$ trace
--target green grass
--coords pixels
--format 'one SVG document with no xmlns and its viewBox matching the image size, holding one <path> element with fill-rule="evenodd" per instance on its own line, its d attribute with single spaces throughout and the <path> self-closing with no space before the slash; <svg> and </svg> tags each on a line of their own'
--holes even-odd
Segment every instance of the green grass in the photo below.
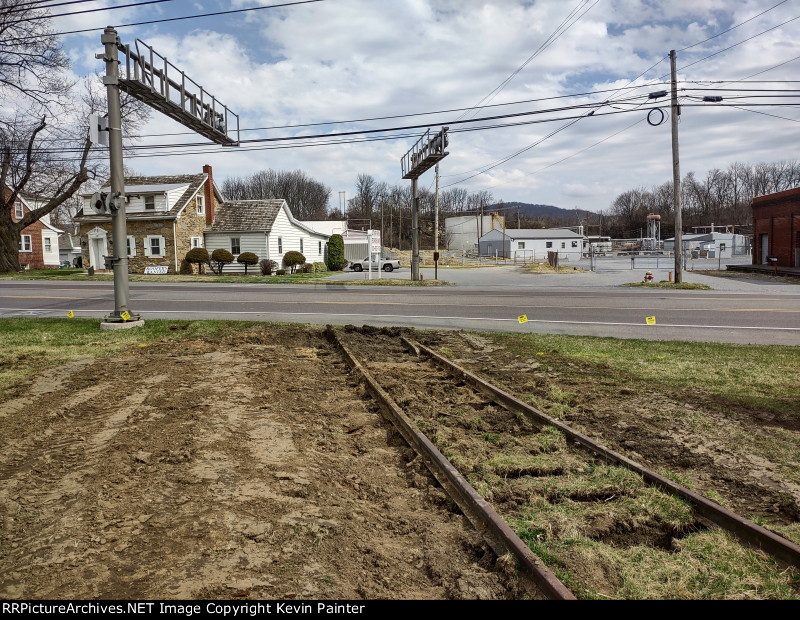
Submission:
<svg viewBox="0 0 800 620">
<path fill-rule="evenodd" d="M 565 371 L 564 366 L 571 363 L 577 367 L 576 374 L 591 376 L 639 387 L 642 391 L 674 393 L 675 387 L 724 399 L 726 403 L 747 406 L 797 419 L 800 412 L 800 347 L 772 345 L 744 345 L 717 343 L 643 340 L 531 334 L 484 333 L 483 335 L 522 357 L 535 359 L 549 370 Z M 554 387 L 559 392 L 547 400 L 555 404 L 566 405 L 561 388 Z"/>
<path fill-rule="evenodd" d="M 412 281 L 408 279 L 383 277 L 379 279 L 367 280 L 330 280 L 329 277 L 343 272 L 324 272 L 287 274 L 282 276 L 244 275 L 217 275 L 209 273 L 202 275 L 184 275 L 178 274 L 156 275 L 129 274 L 129 282 L 164 282 L 173 283 L 184 282 L 244 284 L 286 284 L 380 286 L 446 286 L 452 284 L 441 280 Z M 27 280 L 65 280 L 88 281 L 113 281 L 113 275 L 109 273 L 100 273 L 90 276 L 83 269 L 44 269 L 40 270 L 28 270 L 17 273 L 0 274 L 0 279 Z"/>
</svg>

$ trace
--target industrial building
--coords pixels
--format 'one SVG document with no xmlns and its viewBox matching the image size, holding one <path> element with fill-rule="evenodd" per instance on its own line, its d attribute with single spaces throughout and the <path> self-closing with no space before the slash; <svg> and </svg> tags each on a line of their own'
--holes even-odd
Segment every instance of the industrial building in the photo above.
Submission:
<svg viewBox="0 0 800 620">
<path fill-rule="evenodd" d="M 558 252 L 560 260 L 579 260 L 582 256 L 584 241 L 584 235 L 565 228 L 554 228 L 550 229 L 517 229 L 493 230 L 483 235 L 479 241 L 481 256 L 494 256 L 516 260 L 544 260 L 549 252 Z"/>
<path fill-rule="evenodd" d="M 505 226 L 505 216 L 494 214 L 481 216 L 477 215 L 461 216 L 445 218 L 445 244 L 447 249 L 464 252 L 474 252 L 478 250 L 479 238 L 490 231 L 495 230 L 503 230 Z"/>
<path fill-rule="evenodd" d="M 754 247 L 752 264 L 770 264 L 768 257 L 776 257 L 778 267 L 800 267 L 800 188 L 754 198 L 752 204 L 754 227 Z"/>
</svg>

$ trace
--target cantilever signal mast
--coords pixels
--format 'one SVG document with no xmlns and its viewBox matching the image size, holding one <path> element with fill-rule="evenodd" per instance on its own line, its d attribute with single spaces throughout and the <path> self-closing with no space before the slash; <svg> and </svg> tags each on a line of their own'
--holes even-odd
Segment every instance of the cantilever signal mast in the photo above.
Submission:
<svg viewBox="0 0 800 620">
<path fill-rule="evenodd" d="M 412 270 L 411 279 L 417 282 L 420 278 L 419 269 L 419 238 L 417 189 L 418 179 L 423 173 L 435 165 L 450 153 L 445 150 L 449 142 L 447 133 L 449 128 L 445 127 L 431 137 L 429 129 L 401 159 L 402 178 L 412 180 Z"/>
<path fill-rule="evenodd" d="M 112 216 L 112 235 L 114 256 L 105 257 L 106 265 L 113 267 L 115 307 L 113 312 L 105 318 L 100 327 L 109 329 L 120 324 L 135 326 L 144 324 L 140 316 L 130 311 L 129 302 L 128 261 L 126 249 L 126 199 L 124 192 L 123 159 L 121 131 L 120 89 L 124 91 L 216 143 L 228 146 L 239 145 L 239 117 L 144 42 L 137 40 L 134 49 L 121 43 L 115 28 L 108 26 L 101 37 L 105 53 L 95 56 L 106 63 L 104 82 L 107 88 L 110 171 L 111 192 L 103 206 L 108 206 Z M 119 51 L 125 55 L 124 75 L 120 75 Z"/>
</svg>

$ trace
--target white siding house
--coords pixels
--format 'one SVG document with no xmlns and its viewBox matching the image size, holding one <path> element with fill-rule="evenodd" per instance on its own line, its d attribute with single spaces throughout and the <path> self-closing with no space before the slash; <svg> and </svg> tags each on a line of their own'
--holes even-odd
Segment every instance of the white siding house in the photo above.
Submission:
<svg viewBox="0 0 800 620">
<path fill-rule="evenodd" d="M 267 258 L 276 261 L 282 268 L 282 258 L 288 251 L 298 251 L 304 255 L 307 263 L 324 262 L 328 235 L 315 231 L 293 217 L 285 200 L 279 199 L 240 201 L 225 202 L 217 208 L 214 221 L 205 232 L 205 247 L 211 255 L 215 249 L 226 249 L 236 256 L 240 253 L 251 252 L 258 256 L 259 260 Z M 244 266 L 234 261 L 225 267 L 225 272 L 244 272 Z"/>
<path fill-rule="evenodd" d="M 571 230 L 562 228 L 551 229 L 519 229 L 493 230 L 481 237 L 479 243 L 481 256 L 494 256 L 517 260 L 542 260 L 546 258 L 548 252 L 558 252 L 560 259 L 569 260 L 579 260 L 582 256 L 584 236 Z"/>
</svg>

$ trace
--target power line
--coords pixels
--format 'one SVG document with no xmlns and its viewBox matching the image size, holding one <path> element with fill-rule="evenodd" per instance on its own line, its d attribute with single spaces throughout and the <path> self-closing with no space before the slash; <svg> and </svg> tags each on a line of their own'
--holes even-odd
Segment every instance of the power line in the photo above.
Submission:
<svg viewBox="0 0 800 620">
<path fill-rule="evenodd" d="M 94 2 L 98 0 L 73 0 L 52 4 L 48 4 L 53 0 L 36 0 L 34 1 L 20 3 L 6 11 L 7 14 L 22 12 L 29 10 L 48 9 L 60 6 L 79 4 L 83 4 L 89 2 Z"/>
<path fill-rule="evenodd" d="M 72 12 L 56 14 L 55 15 L 47 14 L 39 15 L 7 23 L 11 25 L 19 23 L 23 23 L 45 19 L 53 19 L 66 16 L 70 16 L 93 13 L 128 8 L 174 1 L 175 0 L 144 0 L 128 4 L 95 8 Z M 50 6 L 41 8 L 52 8 Z"/>
<path fill-rule="evenodd" d="M 116 25 L 115 29 L 137 26 L 171 22 L 192 19 L 227 15 L 278 8 L 324 2 L 327 0 L 296 0 L 279 4 L 222 11 L 192 15 L 158 19 L 126 24 Z M 104 27 L 99 27 L 52 33 L 50 36 L 59 36 L 89 32 L 102 31 Z M 31 36 L 29 37 L 22 37 L 5 41 L 5 43 L 10 43 L 28 40 L 39 37 Z"/>
</svg>

